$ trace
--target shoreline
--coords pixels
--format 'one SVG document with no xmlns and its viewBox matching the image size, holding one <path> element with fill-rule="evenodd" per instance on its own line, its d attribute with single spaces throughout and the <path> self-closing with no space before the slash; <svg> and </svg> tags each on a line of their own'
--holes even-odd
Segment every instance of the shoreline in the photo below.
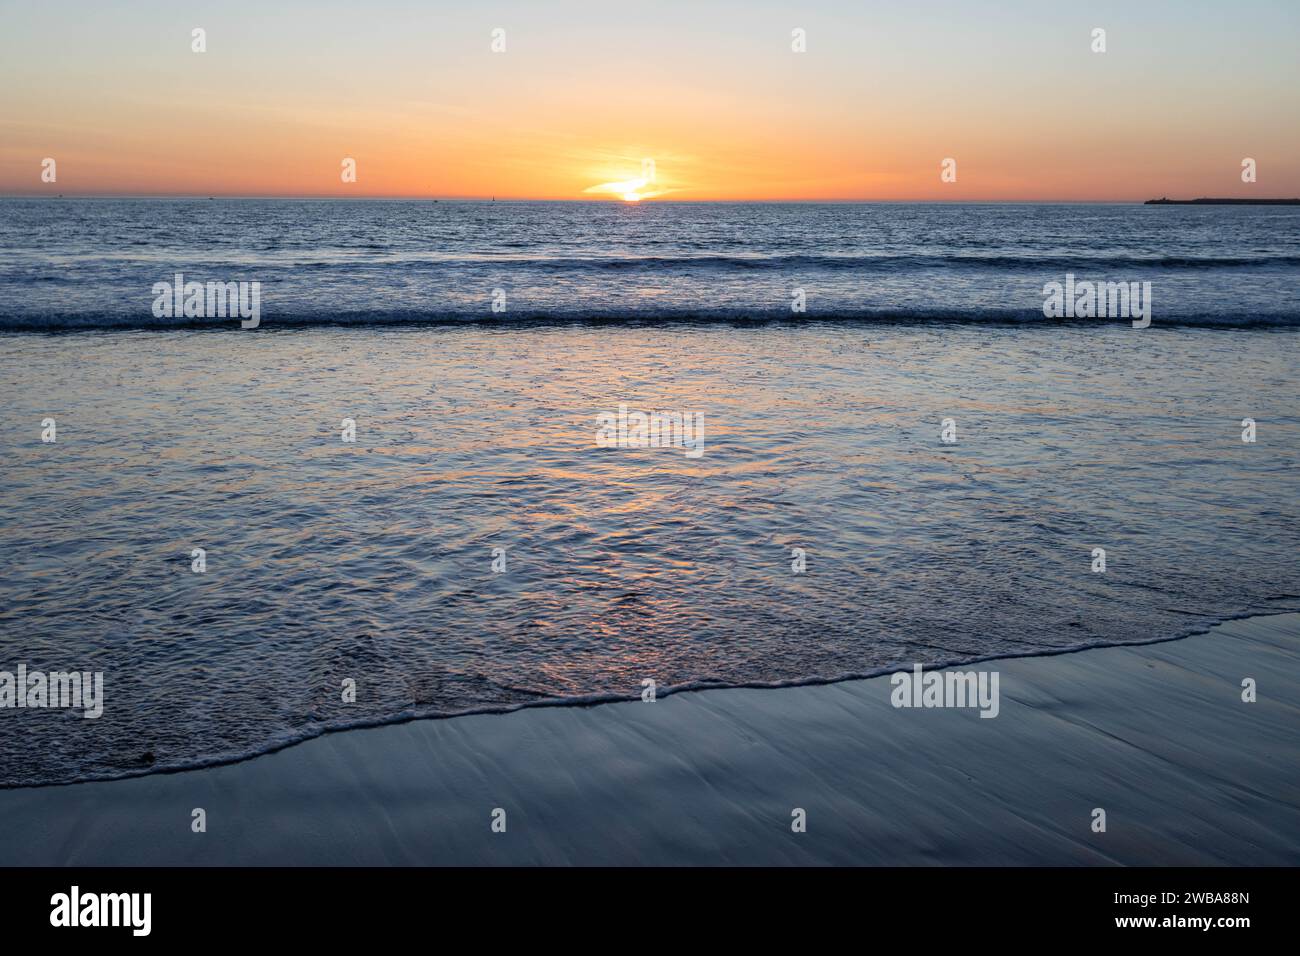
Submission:
<svg viewBox="0 0 1300 956">
<path fill-rule="evenodd" d="M 423 718 L 325 733 L 260 755 L 198 769 L 159 771 L 129 778 L 0 790 L 0 865 L 857 864 L 888 865 L 1297 865 L 1300 851 L 1300 613 L 1241 618 L 1188 637 L 985 660 L 931 671 L 999 667 L 1002 695 L 1000 716 L 985 721 L 975 709 L 893 709 L 888 675 L 779 686 L 677 689 L 653 702 L 549 703 L 499 713 Z M 1091 814 L 1099 806 L 1107 811 L 1107 832 L 1091 832 Z M 1241 702 L 1243 677 L 1258 681 L 1258 701 Z M 193 808 L 205 809 L 207 833 L 190 831 Z M 807 832 L 791 832 L 792 809 L 806 810 Z M 506 833 L 491 831 L 497 808 L 506 810 Z"/>
<path fill-rule="evenodd" d="M 328 727 L 290 739 L 268 744 L 262 749 L 240 755 L 198 759 L 185 765 L 143 768 L 110 775 L 98 775 L 75 780 L 0 785 L 0 795 L 9 790 L 36 790 L 118 782 L 159 775 L 183 774 L 226 767 L 269 756 L 331 735 L 364 730 L 375 730 L 414 722 L 450 720 L 482 716 L 505 716 L 528 710 L 558 707 L 590 708 L 606 705 L 639 702 L 639 695 L 592 694 L 567 697 L 548 698 L 503 706 L 488 706 L 444 713 L 399 713 L 387 717 Z M 926 665 L 926 672 L 963 670 L 983 664 L 1066 655 L 1115 648 L 1138 648 L 1179 641 L 1204 635 L 1232 622 L 1283 616 L 1293 611 L 1244 612 L 1227 616 L 1216 623 L 1184 634 L 1121 644 L 1097 643 L 1073 647 L 1048 648 L 1035 652 L 1014 652 Z M 782 681 L 730 684 L 706 680 L 657 688 L 656 694 L 660 701 L 674 695 L 727 690 L 776 690 L 833 686 L 842 683 L 883 679 L 909 670 L 895 666 L 828 677 L 799 678 Z"/>
</svg>

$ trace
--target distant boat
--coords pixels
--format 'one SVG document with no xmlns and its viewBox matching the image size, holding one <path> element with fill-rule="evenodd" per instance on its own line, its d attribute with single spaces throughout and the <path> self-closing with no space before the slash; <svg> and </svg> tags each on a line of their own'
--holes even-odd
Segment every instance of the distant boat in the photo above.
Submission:
<svg viewBox="0 0 1300 956">
<path fill-rule="evenodd" d="M 1265 198 L 1261 199 L 1239 198 L 1201 198 L 1189 200 L 1176 200 L 1165 198 L 1147 200 L 1144 205 L 1300 205 L 1300 198 Z"/>
</svg>

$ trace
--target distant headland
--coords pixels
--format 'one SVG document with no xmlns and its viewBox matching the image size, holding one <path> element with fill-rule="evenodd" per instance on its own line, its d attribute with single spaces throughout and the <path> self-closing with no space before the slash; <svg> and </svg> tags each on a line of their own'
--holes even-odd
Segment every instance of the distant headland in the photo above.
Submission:
<svg viewBox="0 0 1300 956">
<path fill-rule="evenodd" d="M 1187 200 L 1160 198 L 1145 201 L 1144 205 L 1184 205 L 1188 204 L 1203 205 L 1300 205 L 1300 198 L 1266 198 L 1260 199 L 1238 198 L 1202 198 Z"/>
</svg>

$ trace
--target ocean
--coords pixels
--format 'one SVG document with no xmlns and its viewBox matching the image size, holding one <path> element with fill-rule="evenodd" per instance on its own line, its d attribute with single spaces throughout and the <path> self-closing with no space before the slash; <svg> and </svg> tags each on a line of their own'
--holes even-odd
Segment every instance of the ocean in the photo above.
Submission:
<svg viewBox="0 0 1300 956">
<path fill-rule="evenodd" d="M 436 715 L 640 696 L 643 690 L 832 680 L 897 668 L 1176 638 L 1243 615 L 1300 609 L 1300 411 L 1296 383 L 1300 322 L 1300 208 L 1096 205 L 746 204 L 0 199 L 0 462 L 0 670 L 102 672 L 105 712 L 0 710 L 0 787 L 98 779 L 240 759 L 337 728 Z M 1044 318 L 1044 287 L 1067 279 L 1150 283 L 1151 321 Z M 243 330 L 237 317 L 159 317 L 154 284 L 187 281 L 260 283 L 260 326 Z M 700 423 L 701 446 L 629 447 L 602 440 L 601 421 L 666 411 Z"/>
<path fill-rule="evenodd" d="M 262 317 L 274 325 L 580 319 L 850 318 L 993 321 L 1043 321 L 1044 284 L 1073 274 L 1082 281 L 1152 282 L 1154 322 L 1190 324 L 1296 324 L 1300 319 L 1300 207 L 986 204 L 561 203 L 415 201 L 0 199 L 0 329 L 106 328 L 230 324 L 154 315 L 152 286 L 181 274 L 190 282 L 260 281 Z M 792 313 L 795 289 L 804 289 L 804 312 Z"/>
</svg>

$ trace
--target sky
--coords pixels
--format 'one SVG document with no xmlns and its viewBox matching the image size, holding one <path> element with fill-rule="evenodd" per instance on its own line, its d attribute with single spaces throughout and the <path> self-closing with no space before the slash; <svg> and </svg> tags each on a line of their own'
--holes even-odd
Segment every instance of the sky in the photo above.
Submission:
<svg viewBox="0 0 1300 956">
<path fill-rule="evenodd" d="M 0 194 L 407 197 L 508 199 L 1122 201 L 1164 196 L 1300 196 L 1300 3 L 1295 0 L 1096 2 L 869 2 L 660 0 L 636 2 L 267 2 L 0 2 Z M 1245 158 L 1255 159 L 1257 182 L 1241 182 Z M 206 52 L 192 52 L 194 28 L 205 30 Z M 1093 29 L 1105 29 L 1106 52 L 1093 52 Z M 55 182 L 41 181 L 46 158 L 55 160 Z M 355 160 L 355 181 L 343 182 L 344 159 Z M 945 159 L 955 160 L 955 182 L 941 178 Z M 793 51 L 795 29 L 804 31 L 806 52 Z M 496 29 L 504 30 L 504 52 L 491 49 Z"/>
</svg>

